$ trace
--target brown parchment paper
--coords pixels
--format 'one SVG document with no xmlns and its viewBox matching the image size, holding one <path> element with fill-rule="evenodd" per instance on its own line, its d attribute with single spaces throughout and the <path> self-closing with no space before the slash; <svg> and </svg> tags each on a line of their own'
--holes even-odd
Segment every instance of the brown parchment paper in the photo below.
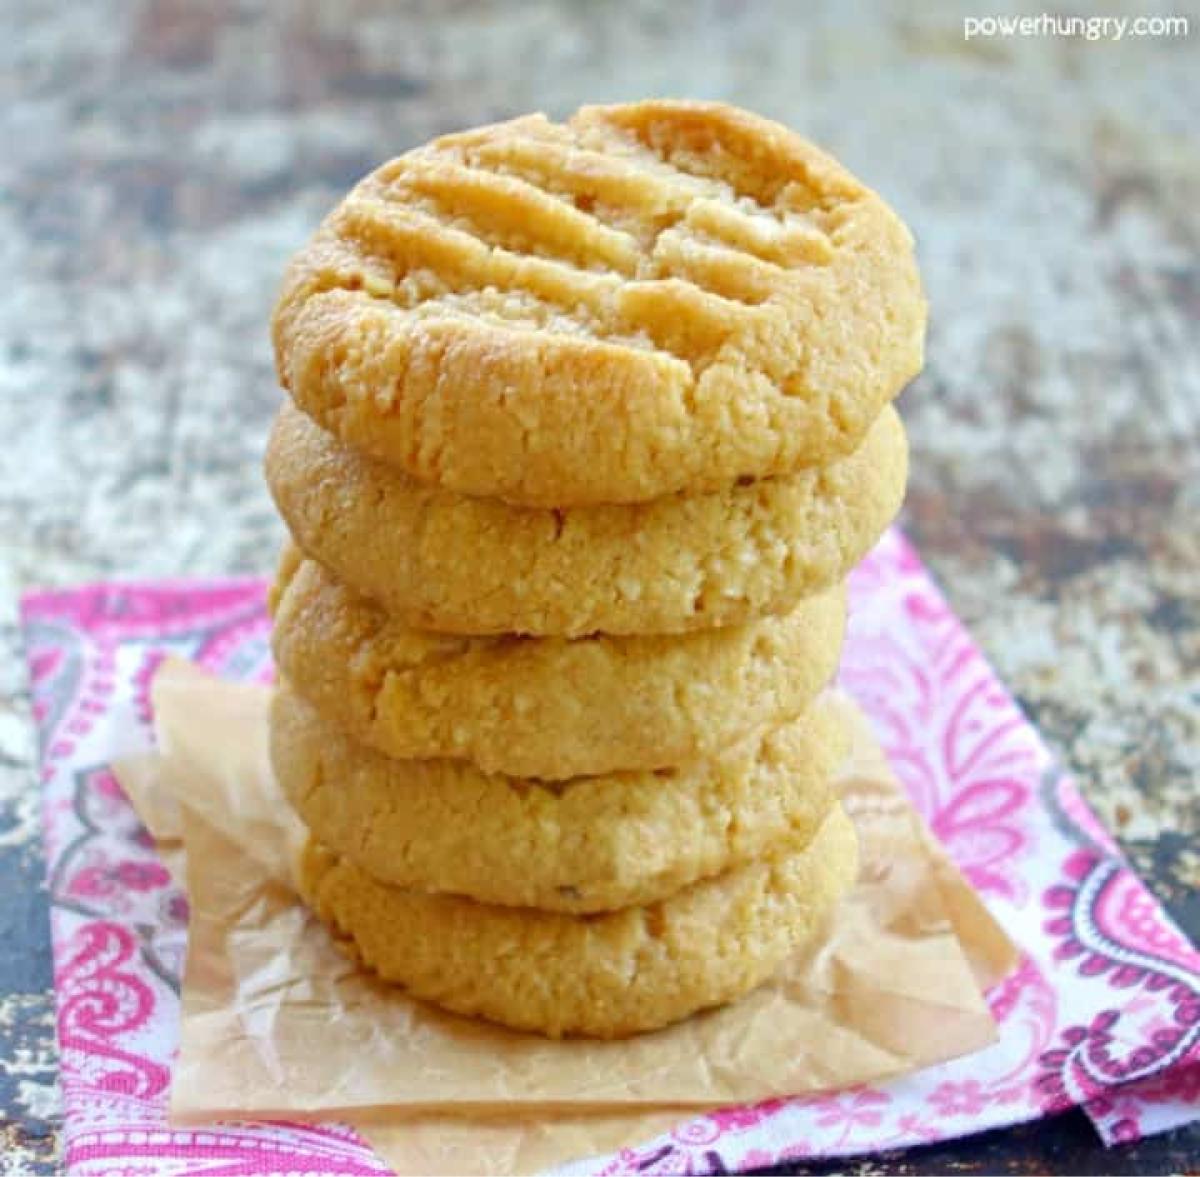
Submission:
<svg viewBox="0 0 1200 1177">
<path fill-rule="evenodd" d="M 855 751 L 840 780 L 844 801 L 859 830 L 864 871 L 821 945 L 792 959 L 776 981 L 736 1005 L 624 1043 L 550 1042 L 444 1014 L 374 982 L 351 965 L 293 897 L 290 872 L 303 831 L 270 777 L 266 734 L 267 688 L 215 681 L 186 664 L 166 662 L 152 690 L 161 755 L 113 767 L 176 871 L 185 857 L 191 916 L 178 1057 L 172 1083 L 172 1118 L 190 1122 L 237 1116 L 333 1116 L 354 1121 L 397 1172 L 528 1171 L 654 1135 L 692 1109 L 845 1086 L 890 1077 L 981 1048 L 995 1039 L 995 1029 L 979 991 L 1014 965 L 1016 952 L 912 811 L 853 703 L 842 701 L 855 730 Z"/>
</svg>

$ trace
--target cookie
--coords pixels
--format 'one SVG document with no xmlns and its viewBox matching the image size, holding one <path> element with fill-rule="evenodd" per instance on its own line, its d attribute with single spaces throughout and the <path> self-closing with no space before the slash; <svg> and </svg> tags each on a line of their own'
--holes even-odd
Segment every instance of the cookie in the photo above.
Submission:
<svg viewBox="0 0 1200 1177">
<path fill-rule="evenodd" d="M 609 910 L 659 900 L 691 883 L 762 856 L 806 845 L 835 802 L 832 777 L 849 749 L 843 724 L 832 707 L 819 702 L 805 716 L 774 729 L 763 729 L 713 760 L 695 761 L 679 769 L 597 775 L 556 783 L 486 773 L 462 760 L 392 760 L 352 740 L 283 683 L 271 704 L 271 757 L 279 785 L 315 837 L 380 881 L 421 890 L 451 892 L 487 903 L 581 913 Z"/>
<path fill-rule="evenodd" d="M 409 628 L 337 581 L 315 562 L 304 560 L 289 578 L 285 554 L 272 640 L 275 663 L 301 696 L 359 740 L 395 758 L 467 758 L 488 772 L 553 779 L 630 769 L 657 769 L 712 756 L 764 724 L 774 726 L 799 714 L 835 674 L 844 630 L 846 593 L 841 585 L 803 601 L 786 616 L 682 635 L 580 638 L 458 637 Z"/>
<path fill-rule="evenodd" d="M 561 126 L 537 115 L 440 138 L 379 167 L 349 194 L 291 263 L 275 313 L 273 333 L 279 380 L 302 408 L 334 433 L 430 485 L 530 505 L 553 506 L 645 501 L 684 490 L 709 492 L 746 477 L 762 478 L 828 462 L 853 450 L 883 406 L 921 369 L 926 312 L 909 232 L 888 206 L 830 157 L 777 123 L 717 103 L 655 101 L 582 109 Z"/>
<path fill-rule="evenodd" d="M 889 406 L 854 453 L 827 467 L 727 488 L 707 495 L 676 495 L 645 504 L 584 507 L 564 510 L 521 508 L 417 485 L 394 467 L 366 458 L 313 424 L 305 415 L 286 405 L 275 422 L 266 453 L 266 475 L 277 506 L 299 545 L 343 581 L 384 605 L 397 619 L 415 627 L 453 633 L 559 635 L 673 633 L 740 623 L 765 614 L 787 612 L 801 598 L 840 581 L 866 553 L 900 508 L 907 471 L 907 444 L 899 417 Z"/>
<path fill-rule="evenodd" d="M 481 904 L 456 896 L 430 894 L 388 886 L 317 842 L 309 841 L 298 870 L 300 893 L 352 955 L 386 981 L 402 985 L 410 994 L 455 1012 L 554 1037 L 574 1035 L 614 1038 L 659 1028 L 699 1010 L 731 1001 L 771 977 L 788 955 L 823 930 L 826 919 L 857 873 L 857 844 L 852 823 L 836 804 L 806 850 L 749 864 L 692 885 L 655 904 L 590 917 Z"/>
</svg>

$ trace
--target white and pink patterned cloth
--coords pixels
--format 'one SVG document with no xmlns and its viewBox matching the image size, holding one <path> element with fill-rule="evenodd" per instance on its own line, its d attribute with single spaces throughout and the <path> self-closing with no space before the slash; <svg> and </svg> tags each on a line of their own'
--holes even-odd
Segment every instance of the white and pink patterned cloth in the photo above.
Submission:
<svg viewBox="0 0 1200 1177">
<path fill-rule="evenodd" d="M 952 1138 L 1082 1105 L 1106 1141 L 1126 1141 L 1200 1118 L 1200 956 L 1139 881 L 965 632 L 905 539 L 893 530 L 852 577 L 852 617 L 841 676 L 844 685 L 864 708 L 913 801 L 1024 954 L 1018 971 L 989 994 L 1001 1041 L 980 1053 L 889 1084 L 706 1114 L 610 1157 L 569 1165 L 569 1172 L 701 1173 L 759 1167 L 791 1158 L 856 1154 Z M 74 1175 L 192 1174 L 214 1176 L 386 1173 L 368 1147 L 347 1128 L 266 1123 L 222 1124 L 204 1130 L 167 1128 L 164 1109 L 177 1033 L 180 966 L 186 938 L 187 906 L 107 767 L 111 761 L 150 747 L 148 683 L 166 653 L 188 658 L 227 678 L 265 680 L 271 675 L 263 581 L 239 580 L 108 584 L 26 596 L 23 619 L 41 747 L 67 1167 Z"/>
</svg>

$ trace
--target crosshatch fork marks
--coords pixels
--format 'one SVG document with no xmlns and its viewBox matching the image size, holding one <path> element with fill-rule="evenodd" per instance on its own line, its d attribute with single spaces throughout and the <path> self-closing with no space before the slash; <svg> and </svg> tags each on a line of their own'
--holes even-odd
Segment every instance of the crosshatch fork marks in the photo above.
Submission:
<svg viewBox="0 0 1200 1177">
<path fill-rule="evenodd" d="M 533 116 L 508 125 L 450 136 L 379 168 L 337 211 L 331 227 L 347 249 L 342 277 L 325 288 L 359 289 L 422 318 L 475 318 L 500 326 L 553 331 L 632 348 L 664 350 L 699 374 L 730 335 L 787 329 L 785 315 L 763 304 L 786 289 L 789 270 L 829 264 L 833 248 L 824 226 L 829 215 L 799 183 L 773 190 L 773 205 L 762 204 L 762 187 L 748 189 L 746 166 L 739 160 L 729 176 L 695 174 L 674 166 L 671 157 L 616 129 L 594 124 L 579 130 Z"/>
</svg>

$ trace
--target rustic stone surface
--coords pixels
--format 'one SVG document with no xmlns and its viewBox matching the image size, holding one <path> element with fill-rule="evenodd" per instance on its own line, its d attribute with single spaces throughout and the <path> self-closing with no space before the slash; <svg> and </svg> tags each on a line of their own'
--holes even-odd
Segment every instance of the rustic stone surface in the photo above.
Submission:
<svg viewBox="0 0 1200 1177">
<path fill-rule="evenodd" d="M 908 525 L 954 603 L 1152 885 L 1191 934 L 1199 934 L 1200 534 L 1200 156 L 1193 124 L 1200 101 L 1200 20 L 1188 40 L 1105 43 L 999 40 L 964 43 L 954 9 L 712 2 L 382 4 L 52 3 L 20 4 L 19 33 L 0 42 L 0 109 L 6 147 L 0 163 L 0 240 L 9 280 L 0 296 L 0 393 L 8 452 L 0 467 L 0 544 L 3 554 L 0 690 L 0 1172 L 54 1172 L 56 1139 L 52 1005 L 32 745 L 14 618 L 17 589 L 115 575 L 268 570 L 279 533 L 257 466 L 276 395 L 264 323 L 285 258 L 344 189 L 378 160 L 436 132 L 541 107 L 561 115 L 579 103 L 665 93 L 729 98 L 801 127 L 888 195 L 916 230 L 933 310 L 928 369 L 903 402 L 914 442 Z M 874 1163 L 892 1171 L 1168 1172 L 1194 1167 L 1200 1133 L 1184 1132 L 1104 1155 L 1078 1116 Z"/>
</svg>

